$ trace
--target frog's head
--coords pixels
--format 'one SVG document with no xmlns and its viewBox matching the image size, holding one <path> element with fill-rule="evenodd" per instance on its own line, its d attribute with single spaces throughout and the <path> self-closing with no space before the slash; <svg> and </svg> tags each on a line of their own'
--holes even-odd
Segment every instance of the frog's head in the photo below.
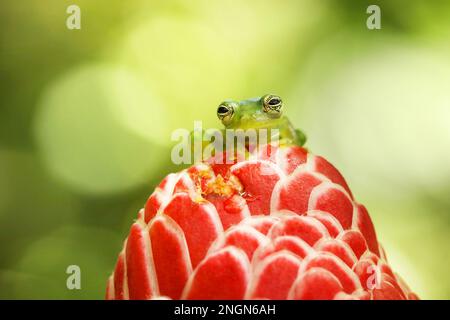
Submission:
<svg viewBox="0 0 450 320">
<path fill-rule="evenodd" d="M 270 127 L 272 123 L 277 123 L 282 116 L 283 103 L 281 98 L 278 95 L 268 94 L 261 97 L 242 101 L 236 101 L 228 100 L 221 103 L 217 110 L 217 115 L 225 127 L 234 129 L 239 128 L 245 129 L 248 128 L 253 128 Z"/>
</svg>

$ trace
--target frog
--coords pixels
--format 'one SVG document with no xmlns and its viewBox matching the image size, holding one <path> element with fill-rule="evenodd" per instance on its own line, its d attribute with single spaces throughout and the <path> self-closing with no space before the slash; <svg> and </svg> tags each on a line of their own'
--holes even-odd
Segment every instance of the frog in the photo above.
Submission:
<svg viewBox="0 0 450 320">
<path fill-rule="evenodd" d="M 278 95 L 272 94 L 267 94 L 260 97 L 238 101 L 232 100 L 226 100 L 219 104 L 217 108 L 217 116 L 224 127 L 223 129 L 216 129 L 206 131 L 200 128 L 196 129 L 190 133 L 190 142 L 191 150 L 188 157 L 192 154 L 195 161 L 209 158 L 212 154 L 234 148 L 234 150 L 240 150 L 239 154 L 245 154 L 249 151 L 253 150 L 264 137 L 263 144 L 272 144 L 276 142 L 280 146 L 296 145 L 302 147 L 306 141 L 306 135 L 300 130 L 295 128 L 290 121 L 283 113 L 283 101 Z M 251 141 L 246 136 L 250 129 L 255 130 L 256 141 Z M 244 137 L 240 144 L 235 139 L 240 131 Z M 261 134 L 261 130 L 265 130 L 265 136 Z M 214 137 L 214 142 L 211 141 L 211 137 Z"/>
<path fill-rule="evenodd" d="M 223 101 L 217 108 L 217 116 L 225 128 L 222 132 L 225 137 L 225 130 L 229 129 L 233 130 L 240 129 L 244 130 L 253 129 L 257 130 L 264 129 L 270 131 L 277 128 L 279 135 L 278 137 L 280 145 L 294 145 L 303 146 L 306 141 L 306 135 L 300 130 L 295 128 L 287 117 L 283 113 L 284 105 L 280 96 L 273 94 L 267 94 L 260 97 L 238 101 L 230 100 Z"/>
</svg>

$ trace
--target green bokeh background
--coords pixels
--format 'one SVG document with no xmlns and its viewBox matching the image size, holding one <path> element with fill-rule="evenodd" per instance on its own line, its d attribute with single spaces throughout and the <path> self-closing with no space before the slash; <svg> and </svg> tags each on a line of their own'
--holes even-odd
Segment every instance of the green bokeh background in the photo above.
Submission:
<svg viewBox="0 0 450 320">
<path fill-rule="evenodd" d="M 192 128 L 194 120 L 203 120 L 205 128 L 219 126 L 215 116 L 215 106 L 225 98 L 239 99 L 275 92 L 284 98 L 287 112 L 295 125 L 308 133 L 308 146 L 314 153 L 324 155 L 343 172 L 357 199 L 368 207 L 391 264 L 423 299 L 450 299 L 450 18 L 450 1 L 344 1 L 288 0 L 212 1 L 26 0 L 21 1 L 2 1 L 0 5 L 0 298 L 102 299 L 104 295 L 106 281 L 132 221 L 154 187 L 167 173 L 180 169 L 170 163 L 171 133 L 176 128 Z M 82 274 L 82 290 L 66 289 L 66 267 L 79 264 Z M 366 29 L 368 4 L 378 4 L 382 11 L 382 30 Z M 67 7 L 76 3 L 81 9 L 81 30 L 66 29 Z"/>
</svg>

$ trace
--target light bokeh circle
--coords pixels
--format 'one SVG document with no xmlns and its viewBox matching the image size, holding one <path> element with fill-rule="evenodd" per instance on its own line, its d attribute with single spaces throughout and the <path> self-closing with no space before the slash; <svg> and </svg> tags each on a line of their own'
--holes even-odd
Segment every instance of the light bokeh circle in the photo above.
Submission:
<svg viewBox="0 0 450 320">
<path fill-rule="evenodd" d="M 323 76 L 321 81 L 313 80 L 312 87 L 302 81 L 301 95 L 297 95 L 297 101 L 305 107 L 306 111 L 297 114 L 295 120 L 304 124 L 310 138 L 308 143 L 314 152 L 328 154 L 339 166 L 356 188 L 372 194 L 383 193 L 398 196 L 405 192 L 413 192 L 418 188 L 426 188 L 432 193 L 447 188 L 450 177 L 450 127 L 448 121 L 450 117 L 450 92 L 447 87 L 450 82 L 450 64 L 446 56 L 434 50 L 395 44 L 364 52 L 359 57 L 350 59 L 341 67 Z M 324 61 L 324 56 L 316 58 Z M 324 69 L 328 64 L 322 63 Z M 320 73 L 322 69 L 315 70 Z"/>
<path fill-rule="evenodd" d="M 80 192 L 100 194 L 123 191 L 144 183 L 159 170 L 162 164 L 171 159 L 165 156 L 166 152 L 159 140 L 163 141 L 167 139 L 161 132 L 165 125 L 163 115 L 159 118 L 155 111 L 162 109 L 149 96 L 139 80 L 130 72 L 120 67 L 101 65 L 91 65 L 76 68 L 49 85 L 41 99 L 35 121 L 35 133 L 38 149 L 48 168 L 60 180 Z M 146 130 L 147 134 L 141 134 L 128 128 L 133 125 L 131 119 L 140 119 L 133 124 L 136 126 L 148 126 L 152 130 Z"/>
</svg>

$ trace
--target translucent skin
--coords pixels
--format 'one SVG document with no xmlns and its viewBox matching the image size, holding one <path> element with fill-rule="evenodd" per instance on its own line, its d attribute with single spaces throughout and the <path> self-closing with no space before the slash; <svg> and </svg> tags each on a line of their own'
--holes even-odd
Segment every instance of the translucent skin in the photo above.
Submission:
<svg viewBox="0 0 450 320">
<path fill-rule="evenodd" d="M 270 95 L 263 95 L 265 96 L 239 101 L 227 100 L 221 103 L 219 107 L 224 106 L 233 110 L 232 116 L 226 119 L 222 118 L 221 121 L 225 128 L 221 130 L 221 137 L 227 137 L 226 130 L 236 130 L 240 129 L 245 131 L 252 129 L 258 131 L 262 129 L 267 130 L 268 143 L 273 143 L 276 135 L 278 132 L 278 144 L 287 146 L 292 145 L 303 146 L 306 141 L 306 137 L 304 133 L 298 129 L 295 129 L 287 117 L 283 115 L 281 108 L 282 103 L 278 96 Z M 270 113 L 264 109 L 264 102 L 266 97 L 274 97 L 280 100 L 280 112 Z M 195 141 L 195 138 L 202 140 L 204 136 L 205 130 L 195 132 L 191 132 L 191 141 Z M 206 147 L 211 141 L 203 141 L 203 147 Z M 222 117 L 218 114 L 219 119 Z M 195 145 L 191 142 L 191 146 Z"/>
<path fill-rule="evenodd" d="M 264 111 L 263 103 L 265 96 L 239 101 L 228 100 L 223 102 L 223 104 L 234 105 L 234 115 L 229 123 L 223 123 L 226 129 L 241 129 L 245 130 L 250 129 L 265 129 L 269 130 L 274 129 L 278 129 L 280 134 L 280 143 L 283 144 L 289 145 L 293 144 L 301 146 L 305 143 L 306 139 L 305 135 L 299 130 L 294 128 L 288 118 L 280 113 L 280 117 L 275 117 Z"/>
</svg>

